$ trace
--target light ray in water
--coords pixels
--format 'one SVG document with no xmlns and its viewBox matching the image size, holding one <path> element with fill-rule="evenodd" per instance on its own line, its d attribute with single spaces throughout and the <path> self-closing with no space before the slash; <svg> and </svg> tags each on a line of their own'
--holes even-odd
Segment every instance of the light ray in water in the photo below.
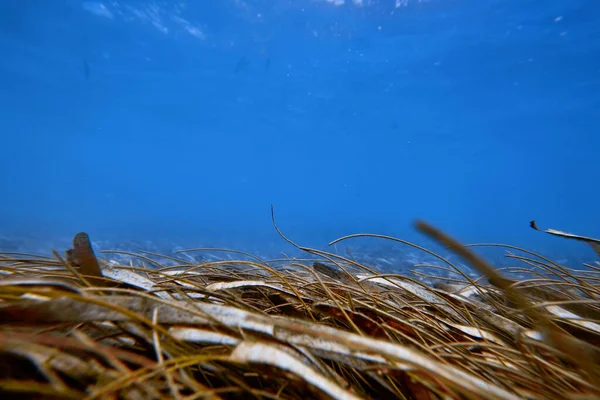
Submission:
<svg viewBox="0 0 600 400">
<path fill-rule="evenodd" d="M 113 14 L 102 2 L 90 1 L 86 1 L 82 3 L 82 8 L 87 11 L 92 13 L 98 16 L 107 18 L 112 19 L 114 18 Z"/>
</svg>

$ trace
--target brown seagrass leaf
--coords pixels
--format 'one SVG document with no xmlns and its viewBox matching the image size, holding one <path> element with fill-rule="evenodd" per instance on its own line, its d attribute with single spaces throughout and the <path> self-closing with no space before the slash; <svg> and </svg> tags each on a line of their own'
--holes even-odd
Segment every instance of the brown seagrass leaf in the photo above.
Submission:
<svg viewBox="0 0 600 400">
<path fill-rule="evenodd" d="M 111 374 L 111 372 L 101 367 L 96 363 L 91 363 L 90 360 L 84 360 L 72 355 L 66 353 L 60 350 L 39 344 L 6 338 L 0 342 L 0 351 L 19 355 L 27 358 L 40 368 L 50 368 L 54 371 L 60 372 L 78 381 L 84 381 L 91 383 L 102 374 Z"/>
<path fill-rule="evenodd" d="M 334 280 L 335 281 L 350 284 L 355 282 L 346 274 L 342 271 L 339 270 L 320 262 L 313 262 L 313 269 L 318 272 Z"/>
<path fill-rule="evenodd" d="M 600 257 L 600 240 L 598 239 L 577 235 L 557 230 L 553 229 L 547 229 L 542 232 L 544 232 L 553 235 L 565 238 L 570 239 L 581 241 L 588 243 L 596 253 Z M 535 220 L 531 220 L 530 223 L 530 227 L 537 231 L 542 231 L 539 229 Z"/>
<path fill-rule="evenodd" d="M 345 309 L 345 313 L 360 329 L 364 333 L 371 337 L 386 337 L 385 333 L 378 322 L 361 313 Z M 313 308 L 316 312 L 331 316 L 337 319 L 342 325 L 346 321 L 346 317 L 339 307 L 328 304 L 321 303 L 313 305 Z"/>
<path fill-rule="evenodd" d="M 339 386 L 333 379 L 326 377 L 287 352 L 283 351 L 277 347 L 263 342 L 242 341 L 234 350 L 229 357 L 231 361 L 244 364 L 248 363 L 267 364 L 292 373 L 298 378 L 306 382 L 312 386 L 325 393 L 334 399 L 345 400 L 359 400 L 360 398 Z"/>
<path fill-rule="evenodd" d="M 143 276 L 130 267 L 115 265 L 111 265 L 101 269 L 105 277 L 106 277 L 133 287 L 139 289 L 146 291 L 153 291 L 156 284 L 151 280 Z M 159 291 L 155 291 L 154 294 L 159 297 L 165 299 L 170 299 L 170 296 L 166 293 Z"/>
<path fill-rule="evenodd" d="M 549 234 L 562 237 L 564 238 L 577 240 L 595 244 L 596 245 L 600 245 L 600 239 L 597 239 L 569 233 L 553 229 L 540 230 L 537 225 L 536 221 L 532 220 L 530 223 L 530 227 L 537 231 L 542 231 Z"/>
<path fill-rule="evenodd" d="M 210 284 L 206 286 L 206 291 L 218 291 L 232 289 L 244 289 L 250 287 L 266 288 L 274 292 L 278 292 L 291 298 L 298 298 L 297 295 L 290 291 L 285 289 L 282 285 L 269 284 L 264 281 L 254 280 L 245 280 L 243 281 L 215 282 Z M 309 302 L 312 300 L 306 297 L 302 297 L 302 301 Z"/>
<path fill-rule="evenodd" d="M 271 310 L 277 311 L 278 314 L 295 318 L 302 318 L 306 315 L 295 307 L 296 302 L 292 303 L 287 299 L 283 296 L 277 293 L 267 294 L 267 299 L 274 305 L 271 308 Z M 306 301 L 306 303 L 310 303 L 313 301 Z"/>
<path fill-rule="evenodd" d="M 88 234 L 84 232 L 77 233 L 73 240 L 73 248 L 66 251 L 67 261 L 81 273 L 91 284 L 99 286 L 105 286 L 106 282 L 102 279 L 97 279 L 103 277 L 98 261 L 93 251 Z"/>
<path fill-rule="evenodd" d="M 68 277 L 62 278 L 37 276 L 33 277 L 23 277 L 16 276 L 12 277 L 7 277 L 0 279 L 0 292 L 3 287 L 31 287 L 35 289 L 35 291 L 41 291 L 45 289 L 57 291 L 65 291 L 82 295 L 81 294 L 83 293 L 78 286 L 75 285 L 73 279 Z"/>
<path fill-rule="evenodd" d="M 448 248 L 460 256 L 480 272 L 485 275 L 492 284 L 502 290 L 513 304 L 534 321 L 542 333 L 545 342 L 559 351 L 572 362 L 576 364 L 589 375 L 596 387 L 600 390 L 600 352 L 597 347 L 563 332 L 558 329 L 556 325 L 552 323 L 548 315 L 532 306 L 530 299 L 513 286 L 510 280 L 506 279 L 486 262 L 472 251 L 461 244 L 456 240 L 430 225 L 419 220 L 416 225 L 419 230 Z"/>
<path fill-rule="evenodd" d="M 168 332 L 176 339 L 192 343 L 207 344 L 214 344 L 234 346 L 240 343 L 240 339 L 228 334 L 218 332 L 213 329 L 205 328 L 181 327 L 171 327 Z"/>
</svg>

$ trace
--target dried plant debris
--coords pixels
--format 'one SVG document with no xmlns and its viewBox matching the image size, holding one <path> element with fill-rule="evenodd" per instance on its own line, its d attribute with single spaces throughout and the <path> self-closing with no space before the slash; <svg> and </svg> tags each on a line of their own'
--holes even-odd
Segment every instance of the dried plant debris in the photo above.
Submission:
<svg viewBox="0 0 600 400">
<path fill-rule="evenodd" d="M 569 270 L 538 255 L 514 260 L 538 275 L 521 281 L 507 277 L 458 242 L 425 223 L 418 223 L 418 229 L 450 248 L 483 275 L 484 280 L 458 273 L 451 283 L 441 279 L 430 286 L 400 274 L 381 274 L 350 259 L 308 248 L 301 249 L 319 257 L 318 261 L 293 259 L 268 262 L 255 258 L 218 260 L 197 264 L 185 259 L 176 267 L 163 267 L 157 253 L 150 263 L 144 254 L 139 255 L 141 267 L 95 258 L 86 233 L 77 234 L 65 260 L 56 252 L 54 258 L 0 253 L 0 393 L 8 398 L 81 399 L 393 399 L 588 399 L 600 397 L 600 288 L 600 270 Z M 449 268 L 456 268 L 450 262 L 436 255 Z"/>
<path fill-rule="evenodd" d="M 588 243 L 594 250 L 600 256 L 600 239 L 596 239 L 588 237 L 573 234 L 553 229 L 547 229 L 543 232 L 557 236 L 565 238 L 570 239 L 581 241 Z M 537 225 L 536 221 L 532 220 L 530 223 L 530 227 L 538 231 L 540 230 Z"/>
<path fill-rule="evenodd" d="M 66 251 L 67 259 L 67 263 L 78 271 L 82 275 L 79 275 L 80 279 L 87 283 L 89 282 L 99 286 L 106 284 L 101 278 L 103 276 L 97 259 L 93 251 L 88 234 L 84 232 L 80 232 L 73 238 L 73 248 Z"/>
</svg>

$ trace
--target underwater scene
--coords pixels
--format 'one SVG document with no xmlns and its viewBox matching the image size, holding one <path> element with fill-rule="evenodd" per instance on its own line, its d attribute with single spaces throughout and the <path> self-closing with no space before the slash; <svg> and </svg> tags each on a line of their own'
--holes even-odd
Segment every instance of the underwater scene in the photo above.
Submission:
<svg viewBox="0 0 600 400">
<path fill-rule="evenodd" d="M 0 393 L 7 398 L 38 399 L 585 399 L 600 398 L 600 187 L 600 2 L 591 0 L 0 0 Z"/>
</svg>

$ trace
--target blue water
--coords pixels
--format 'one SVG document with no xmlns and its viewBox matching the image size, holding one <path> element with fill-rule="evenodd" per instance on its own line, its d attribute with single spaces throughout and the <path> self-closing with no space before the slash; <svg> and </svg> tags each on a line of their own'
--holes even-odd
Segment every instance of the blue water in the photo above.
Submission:
<svg viewBox="0 0 600 400">
<path fill-rule="evenodd" d="M 154 1 L 4 0 L 0 1 L 0 232 L 6 248 L 14 237 L 47 243 L 63 240 L 82 230 L 103 243 L 159 241 L 185 247 L 210 245 L 269 252 L 291 250 L 272 228 L 270 206 L 274 204 L 276 220 L 283 232 L 302 245 L 322 247 L 340 235 L 362 232 L 382 233 L 429 244 L 411 225 L 417 219 L 425 219 L 466 242 L 501 242 L 524 246 L 554 257 L 582 260 L 594 259 L 588 247 L 531 230 L 527 223 L 535 218 L 540 226 L 600 237 L 599 191 L 600 109 L 600 3 L 594 0 L 395 0 L 339 3 L 315 0 L 272 0 Z"/>
</svg>

